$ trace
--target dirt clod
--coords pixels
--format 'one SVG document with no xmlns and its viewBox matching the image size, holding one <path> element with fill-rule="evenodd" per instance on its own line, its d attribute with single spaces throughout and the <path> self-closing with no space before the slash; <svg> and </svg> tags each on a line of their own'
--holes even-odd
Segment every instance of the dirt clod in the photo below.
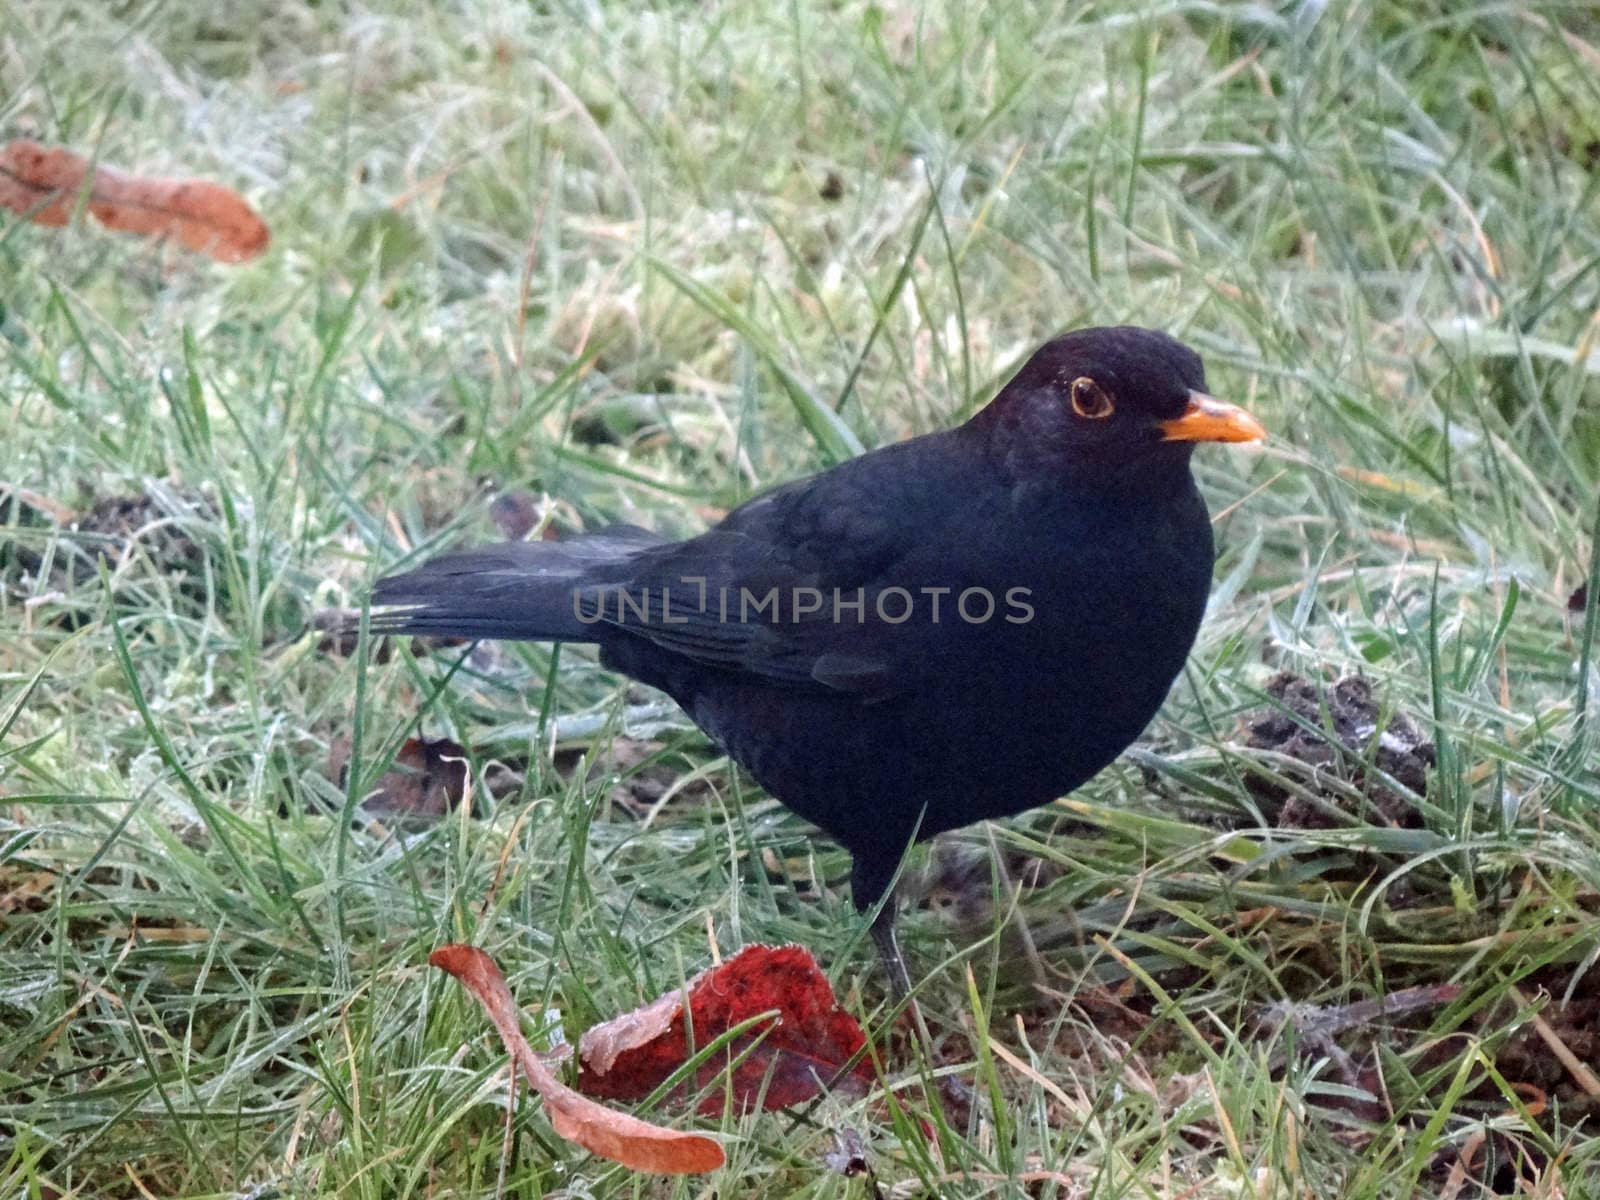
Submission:
<svg viewBox="0 0 1600 1200">
<path fill-rule="evenodd" d="M 1313 768 L 1300 779 L 1322 800 L 1320 804 L 1264 774 L 1253 774 L 1247 782 L 1256 796 L 1279 805 L 1278 824 L 1287 828 L 1325 828 L 1337 825 L 1339 811 L 1399 827 L 1416 828 L 1423 822 L 1412 799 L 1382 781 L 1378 773 L 1392 778 L 1415 795 L 1425 795 L 1428 771 L 1436 762 L 1435 748 L 1410 717 L 1397 711 L 1385 715 L 1368 679 L 1349 675 L 1328 687 L 1285 671 L 1272 679 L 1265 690 L 1278 704 L 1261 708 L 1246 718 L 1246 745 L 1273 751 Z M 1351 786 L 1362 794 L 1371 813 L 1361 813 L 1347 789 L 1327 786 L 1334 781 Z"/>
<path fill-rule="evenodd" d="M 994 856 L 986 851 L 950 840 L 936 842 L 926 869 L 909 875 L 902 885 L 902 894 L 911 898 L 917 907 L 930 912 L 955 929 L 974 929 L 992 925 L 996 894 Z M 1061 866 L 1008 847 L 1002 850 L 1006 881 L 1026 892 L 1046 886 L 1063 875 Z M 999 890 L 1002 905 L 1007 905 L 1004 885 Z"/>
<path fill-rule="evenodd" d="M 214 519 L 215 509 L 198 494 L 153 495 L 134 494 L 99 497 L 65 523 L 58 506 L 30 500 L 12 491 L 0 498 L 0 526 L 9 525 L 18 530 L 43 531 L 55 523 L 62 523 L 61 544 L 50 564 L 50 587 L 63 591 L 95 579 L 100 560 L 114 570 L 131 553 L 143 553 L 161 572 L 187 580 L 201 576 L 206 553 L 188 528 L 193 518 Z M 9 558 L 28 573 L 37 572 L 44 564 L 43 541 L 35 535 L 0 544 L 0 564 Z"/>
</svg>

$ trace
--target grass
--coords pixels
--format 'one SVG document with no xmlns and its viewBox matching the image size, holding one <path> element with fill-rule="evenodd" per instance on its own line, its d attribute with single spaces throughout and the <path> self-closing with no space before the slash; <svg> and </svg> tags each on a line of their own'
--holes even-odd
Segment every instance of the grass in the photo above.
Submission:
<svg viewBox="0 0 1600 1200">
<path fill-rule="evenodd" d="M 133 538 L 84 539 L 37 509 L 0 512 L 0 1196 L 872 1195 L 822 1164 L 838 1126 L 862 1133 L 886 1197 L 1594 1196 L 1600 1161 L 1583 1080 L 1538 1033 L 1597 1068 L 1590 996 L 1600 931 L 1600 605 L 1568 610 L 1580 582 L 1600 596 L 1600 70 L 1600 25 L 1587 5 L 856 4 L 321 5 L 275 0 L 216 6 L 0 0 L 0 127 L 152 173 L 197 173 L 242 187 L 274 228 L 268 256 L 232 269 L 86 227 L 49 231 L 0 216 L 0 479 L 70 517 L 106 497 L 142 497 Z M 1066 326 L 1127 321 L 1172 329 L 1205 353 L 1213 391 L 1248 404 L 1276 435 L 1264 452 L 1198 456 L 1218 528 L 1217 590 L 1205 633 L 1147 742 L 1063 804 L 957 837 L 957 851 L 1010 865 L 1021 891 L 925 854 L 903 928 L 949 1061 L 986 1099 L 969 1125 L 948 1118 L 907 1068 L 888 1081 L 906 1108 L 835 1096 L 802 1112 L 709 1121 L 730 1149 L 723 1179 L 643 1180 L 565 1147 L 530 1103 L 505 1133 L 504 1074 L 480 1016 L 424 958 L 442 940 L 473 940 L 498 956 L 523 1004 L 558 1012 L 568 1034 L 680 984 L 712 956 L 755 939 L 813 947 L 849 1004 L 876 1020 L 880 982 L 842 886 L 843 855 L 738 777 L 673 709 L 603 673 L 582 650 L 527 646 L 389 659 L 328 654 L 304 624 L 321 607 L 357 606 L 379 571 L 457 540 L 492 538 L 489 489 L 528 489 L 563 528 L 625 519 L 685 533 L 763 487 L 972 412 L 1037 341 Z M 1322 681 L 1363 673 L 1385 714 L 1408 714 L 1436 749 L 1423 791 L 1389 780 L 1418 816 L 1399 825 L 1245 733 L 1279 669 Z M 468 746 L 478 808 L 417 831 L 346 818 L 415 731 Z M 1430 1005 L 1317 1040 L 1316 1020 L 1361 1000 L 1450 984 Z M 618 792 L 651 771 L 679 790 L 645 820 Z M 1322 822 L 1283 823 L 1262 781 L 1322 806 Z M 346 782 L 326 768 L 340 738 L 353 750 Z"/>
</svg>

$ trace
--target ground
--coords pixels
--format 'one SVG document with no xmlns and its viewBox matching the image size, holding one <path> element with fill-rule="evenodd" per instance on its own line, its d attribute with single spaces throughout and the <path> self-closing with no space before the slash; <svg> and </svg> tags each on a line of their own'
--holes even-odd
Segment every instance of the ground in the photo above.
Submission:
<svg viewBox="0 0 1600 1200">
<path fill-rule="evenodd" d="M 48 229 L 0 212 L 0 1153 L 1 1196 L 679 1196 L 1375 1197 L 1596 1194 L 1600 801 L 1600 591 L 1600 19 L 1585 5 L 841 3 L 669 4 L 245 0 L 223 6 L 0 0 L 0 140 L 24 135 L 151 175 L 196 175 L 240 189 L 272 226 L 268 254 L 233 266 L 80 222 Z M 528 528 L 561 534 L 618 519 L 688 533 L 748 495 L 853 452 L 960 420 L 1053 331 L 1123 321 L 1169 329 L 1204 353 L 1212 392 L 1247 405 L 1274 433 L 1261 451 L 1198 455 L 1220 547 L 1209 621 L 1160 718 L 1121 762 L 1056 806 L 962 835 L 910 863 L 903 930 L 943 1069 L 974 1083 L 978 1103 L 954 1107 L 903 1057 L 878 1090 L 761 1117 L 641 1109 L 722 1137 L 731 1165 L 708 1182 L 638 1178 L 561 1143 L 534 1102 L 506 1130 L 504 1062 L 479 1013 L 425 959 L 441 941 L 474 941 L 500 959 L 521 1002 L 576 1034 L 691 978 L 712 956 L 751 941 L 804 942 L 870 1029 L 882 1022 L 882 984 L 844 886 L 844 855 L 737 775 L 667 702 L 604 673 L 581 649 L 375 645 L 329 634 L 328 609 L 357 609 L 378 573 L 426 551 Z M 408 737 L 458 741 L 469 771 L 415 745 L 428 780 L 384 788 L 390 810 L 360 809 Z M 412 794 L 441 808 L 464 789 L 471 799 L 432 823 L 393 809 Z M 876 1178 L 840 1173 L 839 1138 L 860 1147 Z"/>
</svg>

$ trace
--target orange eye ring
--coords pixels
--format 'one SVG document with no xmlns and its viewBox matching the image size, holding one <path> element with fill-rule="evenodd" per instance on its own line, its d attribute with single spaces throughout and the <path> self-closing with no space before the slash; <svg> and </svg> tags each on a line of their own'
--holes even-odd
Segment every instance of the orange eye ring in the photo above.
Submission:
<svg viewBox="0 0 1600 1200">
<path fill-rule="evenodd" d="M 1087 376 L 1080 376 L 1073 381 L 1070 388 L 1070 397 L 1073 413 L 1084 419 L 1097 420 L 1109 417 L 1114 412 L 1114 405 L 1111 399 L 1095 380 Z"/>
</svg>

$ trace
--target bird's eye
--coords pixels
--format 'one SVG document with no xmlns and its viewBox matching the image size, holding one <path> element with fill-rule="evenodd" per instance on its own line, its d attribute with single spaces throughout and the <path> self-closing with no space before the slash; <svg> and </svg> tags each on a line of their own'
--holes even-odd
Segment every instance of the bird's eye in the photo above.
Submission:
<svg viewBox="0 0 1600 1200">
<path fill-rule="evenodd" d="M 1072 409 L 1077 416 L 1093 420 L 1109 417 L 1115 408 L 1111 399 L 1094 379 L 1084 376 L 1073 380 L 1070 391 Z"/>
</svg>

